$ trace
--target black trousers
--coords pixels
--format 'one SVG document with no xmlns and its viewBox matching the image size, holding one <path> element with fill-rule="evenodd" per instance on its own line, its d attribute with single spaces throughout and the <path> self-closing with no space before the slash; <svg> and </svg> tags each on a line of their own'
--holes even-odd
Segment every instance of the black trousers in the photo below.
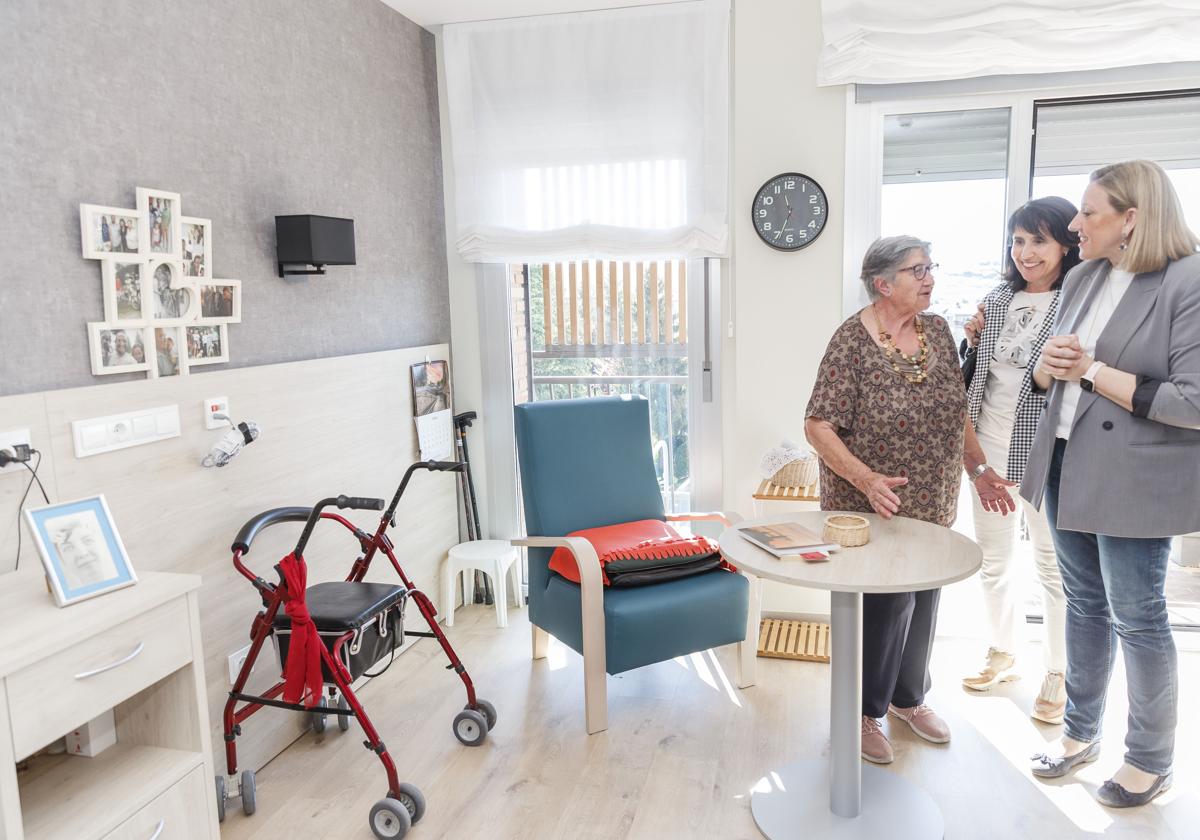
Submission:
<svg viewBox="0 0 1200 840">
<path fill-rule="evenodd" d="M 863 625 L 862 714 L 876 718 L 885 717 L 889 703 L 903 709 L 921 704 L 931 686 L 928 666 L 933 646 L 940 589 L 915 592 L 879 594 L 863 594 Z"/>
</svg>

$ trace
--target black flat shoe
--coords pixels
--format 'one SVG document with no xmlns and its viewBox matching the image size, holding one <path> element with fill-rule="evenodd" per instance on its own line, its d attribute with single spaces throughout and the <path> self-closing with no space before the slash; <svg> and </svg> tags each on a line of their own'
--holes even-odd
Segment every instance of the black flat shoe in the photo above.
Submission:
<svg viewBox="0 0 1200 840">
<path fill-rule="evenodd" d="M 1140 806 L 1146 804 L 1159 795 L 1169 790 L 1172 783 L 1172 772 L 1159 776 L 1148 790 L 1142 793 L 1131 793 L 1119 784 L 1111 780 L 1106 781 L 1097 792 L 1097 798 L 1100 803 L 1113 808 L 1123 808 Z"/>
<path fill-rule="evenodd" d="M 1051 758 L 1043 752 L 1032 757 L 1031 771 L 1033 775 L 1042 778 L 1058 778 L 1066 775 L 1078 767 L 1096 760 L 1100 753 L 1100 741 L 1094 741 L 1084 749 L 1068 757 Z"/>
</svg>

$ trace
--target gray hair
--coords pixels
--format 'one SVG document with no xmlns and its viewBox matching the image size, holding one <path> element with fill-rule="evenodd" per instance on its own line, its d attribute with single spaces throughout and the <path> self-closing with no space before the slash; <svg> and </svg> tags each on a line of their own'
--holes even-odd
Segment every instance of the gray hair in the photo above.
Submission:
<svg viewBox="0 0 1200 840">
<path fill-rule="evenodd" d="M 860 278 L 871 300 L 876 300 L 881 296 L 875 287 L 874 278 L 878 276 L 884 276 L 890 284 L 893 281 L 897 270 L 909 252 L 914 249 L 920 249 L 928 255 L 930 250 L 930 243 L 909 234 L 879 238 L 872 243 L 864 256 Z"/>
</svg>

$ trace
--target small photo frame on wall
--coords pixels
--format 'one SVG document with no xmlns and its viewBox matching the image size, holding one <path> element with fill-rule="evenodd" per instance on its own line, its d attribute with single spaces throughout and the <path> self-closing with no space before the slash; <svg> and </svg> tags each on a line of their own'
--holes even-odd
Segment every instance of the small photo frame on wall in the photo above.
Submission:
<svg viewBox="0 0 1200 840">
<path fill-rule="evenodd" d="M 140 233 L 140 224 L 137 211 L 128 209 L 88 204 L 80 204 L 82 256 L 88 259 L 102 259 L 124 254 L 129 255 L 139 255 Z"/>
<path fill-rule="evenodd" d="M 146 283 L 147 275 L 146 271 L 147 263 L 145 259 L 135 255 L 131 257 L 112 258 L 101 261 L 105 313 L 107 322 L 134 325 L 143 323 L 150 315 L 152 305 L 150 291 Z"/>
<path fill-rule="evenodd" d="M 168 257 L 181 260 L 181 198 L 179 194 L 141 187 L 136 187 L 141 253 L 153 257 Z"/>
<path fill-rule="evenodd" d="M 88 324 L 92 374 L 97 375 L 140 372 L 149 371 L 151 359 L 148 354 L 151 348 L 147 327 L 137 326 L 125 327 L 103 322 Z"/>
<path fill-rule="evenodd" d="M 203 325 L 185 325 L 186 364 L 189 368 L 204 365 L 223 363 L 229 361 L 228 333 L 226 324 L 207 324 Z"/>
<path fill-rule="evenodd" d="M 198 310 L 198 297 L 194 285 L 183 276 L 180 262 L 173 259 L 150 259 L 145 271 L 148 292 L 150 299 L 149 317 L 155 322 L 168 325 L 175 325 L 194 321 Z"/>
<path fill-rule="evenodd" d="M 412 365 L 411 372 L 413 395 L 414 418 L 441 411 L 450 409 L 450 392 L 447 365 L 446 361 L 429 361 Z"/>
<path fill-rule="evenodd" d="M 179 326 L 154 326 L 153 331 L 153 343 L 154 364 L 150 367 L 151 378 L 163 378 L 177 376 L 187 372 L 187 355 L 185 349 L 184 327 Z"/>
<path fill-rule="evenodd" d="M 46 575 L 57 604 L 62 607 L 136 583 L 136 577 L 103 495 L 96 495 L 85 499 L 25 510 L 25 515 L 46 571 Z"/>
<path fill-rule="evenodd" d="M 184 276 L 193 279 L 212 279 L 212 220 L 183 216 L 181 220 L 181 257 Z"/>
<path fill-rule="evenodd" d="M 241 323 L 241 284 L 239 280 L 217 280 L 198 282 L 200 304 L 199 323 Z"/>
</svg>

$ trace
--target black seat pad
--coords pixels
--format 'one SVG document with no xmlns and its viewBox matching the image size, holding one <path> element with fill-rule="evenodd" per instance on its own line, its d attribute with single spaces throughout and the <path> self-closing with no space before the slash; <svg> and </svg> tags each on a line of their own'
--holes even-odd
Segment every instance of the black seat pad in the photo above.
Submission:
<svg viewBox="0 0 1200 840">
<path fill-rule="evenodd" d="M 318 632 L 343 632 L 357 629 L 378 613 L 402 600 L 408 592 L 404 587 L 390 584 L 359 582 L 321 582 L 306 589 L 307 607 Z M 273 620 L 274 627 L 282 629 L 290 627 L 290 620 L 281 607 Z"/>
</svg>

